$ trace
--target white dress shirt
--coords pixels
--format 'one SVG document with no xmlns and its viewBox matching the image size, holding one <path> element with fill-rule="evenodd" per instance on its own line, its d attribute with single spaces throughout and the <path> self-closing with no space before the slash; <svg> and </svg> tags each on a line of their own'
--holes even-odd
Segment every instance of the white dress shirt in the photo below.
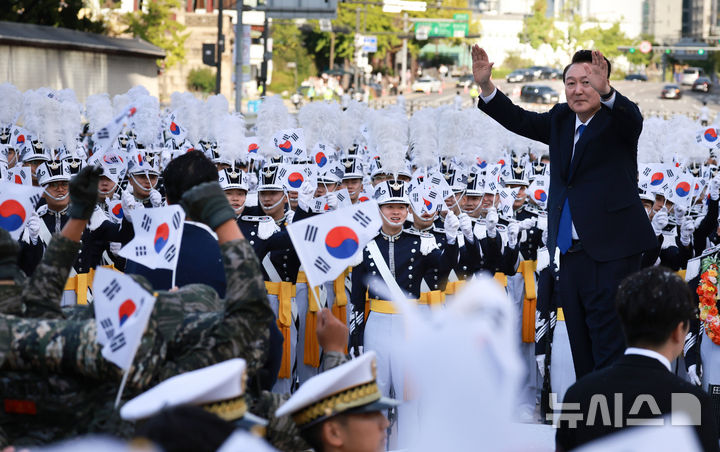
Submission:
<svg viewBox="0 0 720 452">
<path fill-rule="evenodd" d="M 655 351 L 647 349 L 634 347 L 628 347 L 625 351 L 624 355 L 640 355 L 656 359 L 666 367 L 668 371 L 672 372 L 671 365 L 670 361 L 663 355 Z"/>
</svg>

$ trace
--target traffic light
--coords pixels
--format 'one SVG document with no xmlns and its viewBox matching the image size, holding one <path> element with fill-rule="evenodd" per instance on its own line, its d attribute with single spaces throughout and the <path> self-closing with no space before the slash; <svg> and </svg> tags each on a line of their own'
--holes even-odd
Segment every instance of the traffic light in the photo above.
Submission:
<svg viewBox="0 0 720 452">
<path fill-rule="evenodd" d="M 636 48 L 634 47 L 630 47 L 629 49 L 629 53 L 634 53 L 636 52 Z"/>
<path fill-rule="evenodd" d="M 668 54 L 672 53 L 671 49 L 665 49 L 665 53 Z"/>
<path fill-rule="evenodd" d="M 704 49 L 698 49 L 697 53 L 700 55 L 704 55 L 705 51 Z"/>
</svg>

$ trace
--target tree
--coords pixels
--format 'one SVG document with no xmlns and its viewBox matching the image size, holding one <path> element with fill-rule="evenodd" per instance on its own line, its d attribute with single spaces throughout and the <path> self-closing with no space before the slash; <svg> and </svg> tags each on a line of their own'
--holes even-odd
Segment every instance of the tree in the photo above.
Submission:
<svg viewBox="0 0 720 452">
<path fill-rule="evenodd" d="M 561 33 L 556 29 L 553 17 L 547 17 L 547 0 L 536 0 L 532 8 L 534 14 L 524 19 L 523 30 L 517 35 L 521 42 L 528 43 L 532 48 L 537 49 L 543 44 L 548 44 L 555 50 L 558 46 L 558 39 Z"/>
<path fill-rule="evenodd" d="M 0 2 L 0 20 L 4 21 L 28 23 L 60 27 L 87 32 L 104 33 L 106 29 L 106 25 L 102 19 L 94 19 L 84 14 L 81 15 L 81 11 L 84 7 L 83 0 L 5 0 Z"/>
<path fill-rule="evenodd" d="M 195 68 L 190 71 L 187 78 L 187 88 L 191 91 L 198 91 L 207 94 L 212 92 L 215 90 L 216 82 L 216 71 L 209 68 L 204 67 L 202 68 Z"/>
<path fill-rule="evenodd" d="M 185 50 L 184 43 L 190 33 L 180 34 L 186 27 L 174 20 L 174 10 L 182 7 L 180 0 L 155 0 L 147 3 L 147 12 L 139 11 L 128 13 L 122 18 L 127 27 L 126 32 L 149 42 L 166 51 L 166 56 L 164 60 L 158 60 L 158 66 L 168 68 L 179 62 L 183 61 L 185 57 Z"/>
<path fill-rule="evenodd" d="M 316 72 L 315 63 L 303 42 L 301 30 L 290 20 L 274 20 L 271 29 L 271 34 L 273 38 L 273 64 L 274 68 L 271 87 L 273 91 L 278 92 L 295 88 L 295 83 L 299 83 Z M 296 63 L 297 79 L 295 81 L 295 71 L 287 69 L 287 63 Z"/>
</svg>

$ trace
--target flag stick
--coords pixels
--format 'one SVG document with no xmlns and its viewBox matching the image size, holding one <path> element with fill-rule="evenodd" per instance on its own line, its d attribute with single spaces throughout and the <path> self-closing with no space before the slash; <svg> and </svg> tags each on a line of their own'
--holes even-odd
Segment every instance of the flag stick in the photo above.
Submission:
<svg viewBox="0 0 720 452">
<path fill-rule="evenodd" d="M 115 401 L 114 408 L 117 409 L 119 405 L 124 388 L 126 384 L 129 373 L 129 369 L 128 369 L 124 371 L 124 372 L 118 392 Z"/>
</svg>

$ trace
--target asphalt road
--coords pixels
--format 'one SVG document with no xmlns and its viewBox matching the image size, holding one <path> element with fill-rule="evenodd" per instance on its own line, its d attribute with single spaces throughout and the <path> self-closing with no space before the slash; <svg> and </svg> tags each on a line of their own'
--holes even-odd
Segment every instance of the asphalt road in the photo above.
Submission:
<svg viewBox="0 0 720 452">
<path fill-rule="evenodd" d="M 711 121 L 720 111 L 720 87 L 716 87 L 709 93 L 692 92 L 689 86 L 681 86 L 682 94 L 681 99 L 660 99 L 661 88 L 667 83 L 653 82 L 633 82 L 621 80 L 611 83 L 621 93 L 637 103 L 645 116 L 657 115 L 670 117 L 675 114 L 684 114 L 695 118 L 699 115 L 703 100 L 707 102 L 710 111 Z M 462 97 L 464 107 L 470 106 L 473 101 L 469 93 L 464 92 L 463 88 L 456 88 L 454 82 L 446 82 L 445 88 L 442 93 L 425 94 L 421 93 L 408 93 L 404 96 L 408 105 L 408 110 L 413 110 L 427 106 L 438 106 L 444 104 L 452 103 L 458 91 Z M 497 84 L 502 91 L 509 95 L 517 102 L 529 109 L 537 111 L 544 111 L 550 109 L 552 105 L 527 104 L 519 102 L 519 92 L 524 83 L 509 83 L 498 80 Z M 550 86 L 559 93 L 561 103 L 565 100 L 563 85 L 561 81 L 543 80 L 529 83 Z M 386 96 L 370 102 L 378 106 L 396 103 L 396 96 Z"/>
</svg>

